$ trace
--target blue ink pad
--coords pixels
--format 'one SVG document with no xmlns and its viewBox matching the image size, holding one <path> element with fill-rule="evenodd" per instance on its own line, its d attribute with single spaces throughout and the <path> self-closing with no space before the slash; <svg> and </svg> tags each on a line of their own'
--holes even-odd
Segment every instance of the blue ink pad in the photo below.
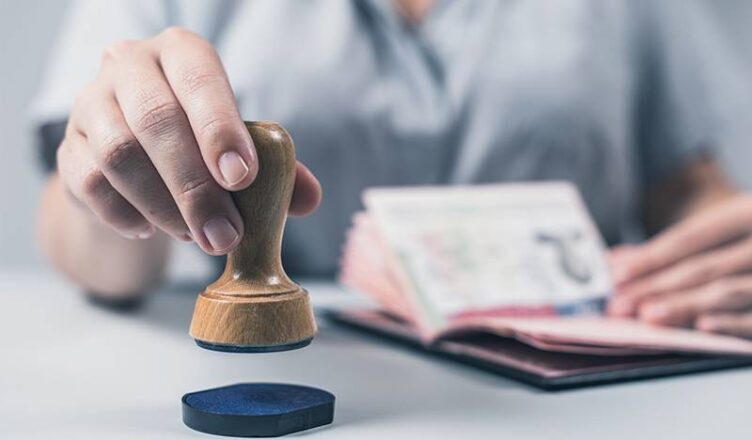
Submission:
<svg viewBox="0 0 752 440">
<path fill-rule="evenodd" d="M 243 383 L 185 394 L 182 398 L 183 421 L 189 427 L 195 430 L 212 434 L 241 437 L 274 437 L 305 430 L 331 423 L 333 419 L 335 397 L 331 393 L 315 388 L 297 385 L 269 383 Z"/>
</svg>

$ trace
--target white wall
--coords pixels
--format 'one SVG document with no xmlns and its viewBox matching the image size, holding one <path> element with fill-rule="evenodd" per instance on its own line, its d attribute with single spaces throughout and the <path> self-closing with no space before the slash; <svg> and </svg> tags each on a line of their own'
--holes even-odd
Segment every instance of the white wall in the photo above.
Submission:
<svg viewBox="0 0 752 440">
<path fill-rule="evenodd" d="M 0 201 L 2 205 L 0 212 L 0 266 L 17 265 L 32 265 L 41 262 L 34 238 L 34 213 L 41 185 L 41 174 L 37 165 L 35 146 L 26 119 L 26 112 L 40 77 L 47 54 L 55 37 L 59 23 L 69 0 L 0 0 L 0 59 L 2 63 L 0 70 L 0 134 L 3 140 L 0 161 Z M 722 28 L 746 65 L 750 67 L 750 84 L 752 84 L 752 2 L 744 0 L 707 0 L 708 4 L 714 11 Z M 752 188 L 752 147 L 737 146 L 734 151 L 728 152 L 730 168 L 746 188 Z"/>
<path fill-rule="evenodd" d="M 46 57 L 56 34 L 61 17 L 68 4 L 67 0 L 5 0 L 0 2 L 0 103 L 0 135 L 2 139 L 0 163 L 0 265 L 28 265 L 40 262 L 34 238 L 34 214 L 41 185 L 41 175 L 36 156 L 36 150 L 27 120 L 28 106 L 40 79 Z"/>
<path fill-rule="evenodd" d="M 732 48 L 743 68 L 748 74 L 750 88 L 738 92 L 743 96 L 743 100 L 752 106 L 752 2 L 745 0 L 705 0 L 711 11 L 715 13 L 719 29 L 724 33 L 726 40 Z M 733 174 L 737 181 L 742 187 L 752 190 L 752 139 L 749 139 L 748 143 L 737 145 L 725 152 L 724 161 L 728 170 Z M 752 127 L 749 127 L 741 137 L 752 136 Z M 746 119 L 750 120 L 749 113 L 752 109 L 749 105 L 746 109 Z"/>
</svg>

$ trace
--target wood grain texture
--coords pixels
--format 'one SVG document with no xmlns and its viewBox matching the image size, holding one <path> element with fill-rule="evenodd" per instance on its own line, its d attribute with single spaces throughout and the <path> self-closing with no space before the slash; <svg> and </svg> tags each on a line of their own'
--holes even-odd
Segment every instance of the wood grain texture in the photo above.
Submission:
<svg viewBox="0 0 752 440">
<path fill-rule="evenodd" d="M 307 292 L 287 276 L 281 264 L 281 246 L 283 231 L 294 186 L 296 165 L 294 144 L 286 130 L 274 122 L 245 122 L 255 145 L 259 163 L 259 171 L 255 180 L 247 189 L 234 193 L 233 197 L 244 221 L 244 235 L 238 247 L 230 253 L 223 274 L 200 294 L 197 300 L 190 331 L 192 338 L 208 343 L 242 347 L 286 345 L 310 339 L 314 336 L 316 325 Z"/>
</svg>

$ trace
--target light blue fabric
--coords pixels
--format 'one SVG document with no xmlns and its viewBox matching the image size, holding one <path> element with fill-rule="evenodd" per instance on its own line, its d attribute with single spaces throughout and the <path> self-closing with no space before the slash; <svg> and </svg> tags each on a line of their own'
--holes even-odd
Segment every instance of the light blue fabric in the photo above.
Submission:
<svg viewBox="0 0 752 440">
<path fill-rule="evenodd" d="M 360 207 L 360 190 L 371 185 L 445 184 L 562 179 L 576 182 L 606 239 L 613 244 L 638 234 L 638 199 L 646 186 L 666 177 L 684 162 L 722 140 L 717 72 L 729 73 L 712 44 L 712 32 L 699 7 L 692 1 L 620 0 L 536 0 L 440 1 L 417 29 L 405 26 L 389 1 L 294 0 L 216 1 L 89 0 L 77 2 L 63 33 L 35 110 L 39 122 L 66 115 L 76 91 L 95 74 L 102 47 L 121 38 L 147 38 L 169 25 L 187 26 L 211 40 L 217 46 L 235 90 L 243 118 L 277 120 L 284 124 L 295 138 L 299 158 L 319 176 L 326 196 L 319 212 L 308 218 L 289 220 L 285 243 L 286 265 L 295 273 L 333 273 L 341 243 L 352 213 Z"/>
</svg>

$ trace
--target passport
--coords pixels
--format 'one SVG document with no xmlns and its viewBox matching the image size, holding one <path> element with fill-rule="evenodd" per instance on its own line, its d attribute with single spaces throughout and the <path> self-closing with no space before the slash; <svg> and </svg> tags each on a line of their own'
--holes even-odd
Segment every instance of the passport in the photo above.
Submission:
<svg viewBox="0 0 752 440">
<path fill-rule="evenodd" d="M 567 182 L 547 182 L 466 186 L 371 188 L 363 193 L 364 211 L 355 214 L 344 245 L 339 280 L 351 290 L 367 295 L 379 304 L 379 310 L 350 311 L 350 318 L 373 326 L 377 323 L 399 323 L 400 331 L 426 347 L 438 345 L 441 341 L 506 340 L 544 352 L 594 356 L 653 356 L 670 354 L 752 356 L 752 341 L 689 329 L 654 326 L 633 320 L 608 318 L 603 315 L 604 305 L 614 290 L 606 259 L 606 246 L 576 188 Z"/>
</svg>

